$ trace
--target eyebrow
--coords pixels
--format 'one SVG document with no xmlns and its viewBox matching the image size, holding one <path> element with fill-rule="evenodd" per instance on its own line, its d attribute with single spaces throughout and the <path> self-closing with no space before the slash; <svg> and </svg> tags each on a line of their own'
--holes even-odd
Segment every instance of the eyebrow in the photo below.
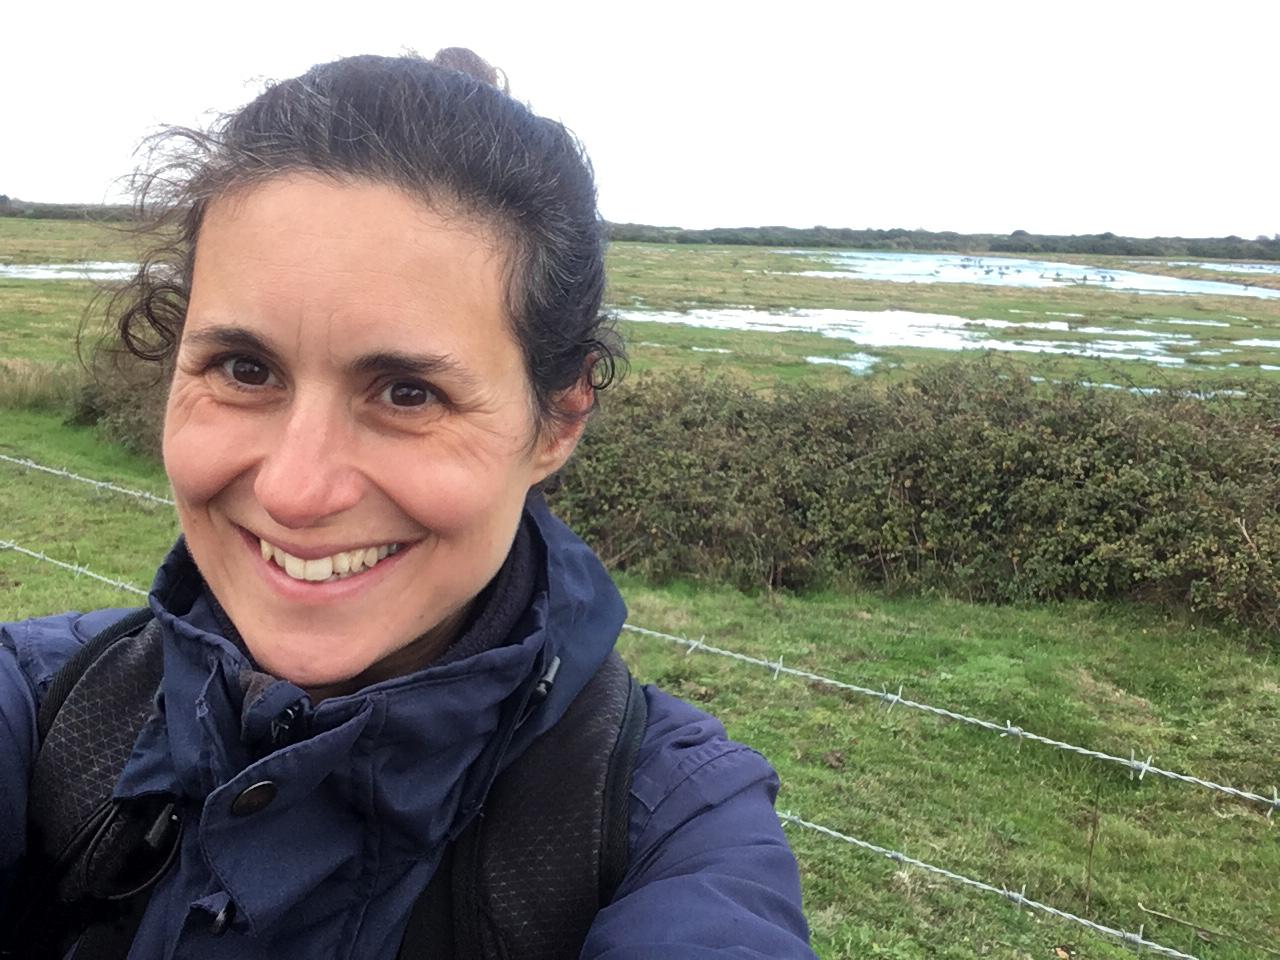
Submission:
<svg viewBox="0 0 1280 960">
<path fill-rule="evenodd" d="M 410 354 L 397 351 L 382 351 L 361 356 L 349 364 L 349 371 L 359 375 L 398 375 L 422 377 L 427 379 L 443 376 L 456 381 L 465 388 L 479 387 L 479 379 L 470 371 L 448 356 L 428 353 L 422 354 Z"/>
<path fill-rule="evenodd" d="M 279 365 L 278 353 L 263 338 L 246 328 L 234 326 L 215 326 L 206 328 L 184 335 L 184 341 L 193 345 L 243 351 L 252 353 Z"/>
<path fill-rule="evenodd" d="M 429 353 L 414 354 L 398 351 L 379 351 L 357 357 L 347 365 L 348 371 L 356 375 L 398 375 L 428 378 L 447 376 L 466 388 L 478 387 L 480 382 L 478 377 L 458 362 L 446 355 Z M 219 325 L 198 330 L 188 335 L 187 340 L 194 345 L 231 350 L 240 350 L 257 355 L 277 366 L 283 366 L 280 356 L 264 338 L 247 328 L 230 325 Z"/>
</svg>

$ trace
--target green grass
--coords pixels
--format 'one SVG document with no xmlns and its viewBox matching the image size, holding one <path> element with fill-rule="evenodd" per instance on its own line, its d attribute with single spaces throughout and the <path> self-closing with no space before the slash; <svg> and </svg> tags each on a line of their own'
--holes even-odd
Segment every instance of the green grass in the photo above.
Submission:
<svg viewBox="0 0 1280 960">
<path fill-rule="evenodd" d="M 1061 908 L 1130 930 L 1145 922 L 1153 940 L 1214 958 L 1255 955 L 1222 942 L 1207 952 L 1188 931 L 1154 922 L 1136 904 L 1270 942 L 1280 930 L 1280 903 L 1250 892 L 1271 888 L 1279 854 L 1263 813 L 1203 790 L 1156 780 L 1131 781 L 1125 769 L 977 730 L 803 682 L 628 635 L 623 649 L 639 673 L 716 712 L 734 735 L 760 748 L 776 763 L 784 784 L 778 804 L 809 819 L 977 879 L 1016 888 Z M 1132 750 L 1153 752 L 1161 763 L 1263 788 L 1275 776 L 1270 749 L 1280 734 L 1280 667 L 1249 654 L 1234 638 L 1181 620 L 1154 620 L 1147 612 L 1085 604 L 996 609 L 937 599 L 892 599 L 870 594 L 757 598 L 711 589 L 654 588 L 623 580 L 634 622 L 694 637 L 876 689 L 904 687 L 907 696 L 1125 756 Z M 1090 957 L 1126 955 L 1071 928 L 1019 916 L 998 898 L 969 892 L 810 832 L 793 830 L 820 953 L 829 957 L 1040 957 L 1062 942 L 1079 943 Z M 1086 861 L 1095 797 L 1100 821 L 1088 907 L 1085 903 Z"/>
<path fill-rule="evenodd" d="M 100 288 L 89 282 L 70 280 L 16 280 L 0 279 L 0 357 L 47 362 L 75 359 L 75 342 L 81 323 Z"/>
<path fill-rule="evenodd" d="M 753 306 L 762 309 L 821 308 L 916 310 L 970 317 L 1000 317 L 1009 310 L 1076 312 L 1086 317 L 1124 315 L 1221 319 L 1241 315 L 1268 326 L 1280 321 L 1280 301 L 1240 297 L 1196 296 L 1159 296 L 1103 290 L 1095 287 L 1064 285 L 1044 289 L 963 284 L 900 283 L 799 276 L 800 272 L 821 266 L 795 254 L 773 252 L 767 248 L 620 243 L 612 245 L 609 258 L 609 301 L 619 307 L 645 306 L 657 309 L 684 309 L 700 305 Z"/>
<path fill-rule="evenodd" d="M 135 236 L 128 232 L 129 225 L 124 223 L 98 223 L 76 220 L 53 220 L 0 217 L 0 264 L 57 263 L 88 261 L 130 261 L 138 258 L 138 244 Z"/>
<path fill-rule="evenodd" d="M 0 537 L 66 562 L 83 565 L 105 576 L 148 587 L 161 551 L 178 535 L 173 510 L 2 462 L 0 468 Z M 92 429 L 64 427 L 57 415 L 34 411 L 6 411 L 0 415 L 0 452 L 97 478 L 109 478 L 123 486 L 165 496 L 167 486 L 162 467 L 100 442 Z M 105 606 L 136 605 L 137 598 L 86 579 L 77 578 L 9 551 L 0 551 L 0 621 L 64 609 L 91 609 Z"/>
<path fill-rule="evenodd" d="M 783 777 L 779 808 L 975 878 L 1016 888 L 1026 883 L 1028 896 L 1127 930 L 1145 922 L 1148 937 L 1213 960 L 1241 960 L 1257 952 L 1231 941 L 1199 942 L 1192 931 L 1143 914 L 1137 904 L 1264 943 L 1280 935 L 1280 899 L 1269 896 L 1280 862 L 1273 825 L 1260 810 L 1205 790 L 1154 778 L 1134 782 L 1123 768 L 1013 740 L 834 690 L 627 633 L 621 648 L 638 675 L 715 712 L 734 736 L 766 752 Z M 1265 793 L 1275 779 L 1274 746 L 1280 739 L 1280 665 L 1228 630 L 1139 608 L 1080 603 L 1008 608 L 853 591 L 797 597 L 678 584 L 657 586 L 624 576 L 620 583 L 636 624 L 713 643 L 875 689 L 905 687 L 903 695 L 1124 756 L 1154 754 L 1157 763 Z M 819 953 L 826 958 L 1049 957 L 1057 944 L 1073 944 L 1081 957 L 1122 957 L 1130 954 L 1073 926 L 1019 913 L 997 897 L 972 892 L 808 831 L 788 828 L 803 869 L 808 908 Z M 178 531 L 170 510 L 0 463 L 1 537 L 144 587 Z M 0 450 L 163 495 L 167 487 L 161 466 L 100 443 L 90 429 L 65 427 L 50 413 L 6 413 L 0 423 Z M 0 552 L 0 621 L 61 610 L 135 604 L 137 598 L 9 552 Z M 1086 907 L 1086 861 L 1095 802 L 1099 820 Z"/>
</svg>

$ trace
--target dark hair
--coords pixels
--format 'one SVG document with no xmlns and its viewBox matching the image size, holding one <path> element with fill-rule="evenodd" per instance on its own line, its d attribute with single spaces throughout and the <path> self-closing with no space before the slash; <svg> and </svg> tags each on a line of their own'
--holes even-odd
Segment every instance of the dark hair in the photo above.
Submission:
<svg viewBox="0 0 1280 960">
<path fill-rule="evenodd" d="M 229 192 L 287 173 L 302 171 L 393 185 L 431 205 L 445 205 L 478 218 L 493 228 L 508 246 L 508 309 L 532 385 L 538 427 L 573 416 L 555 406 L 555 395 L 587 378 L 594 391 L 609 385 L 623 356 L 620 342 L 602 310 L 605 238 L 590 164 L 578 141 L 559 123 L 539 116 L 507 94 L 497 71 L 469 49 L 447 48 L 430 61 L 417 56 L 357 56 L 313 67 L 302 76 L 274 84 L 252 102 L 203 131 L 172 127 L 152 138 L 149 167 L 134 184 L 145 231 L 161 240 L 144 258 L 135 277 L 112 297 L 109 313 L 128 352 L 145 360 L 171 362 L 185 321 L 198 233 L 209 203 Z"/>
</svg>

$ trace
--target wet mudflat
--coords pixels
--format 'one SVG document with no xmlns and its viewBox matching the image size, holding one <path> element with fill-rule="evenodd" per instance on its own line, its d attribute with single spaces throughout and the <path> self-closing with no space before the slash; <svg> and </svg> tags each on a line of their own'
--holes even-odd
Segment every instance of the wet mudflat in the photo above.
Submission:
<svg viewBox="0 0 1280 960">
<path fill-rule="evenodd" d="M 1240 367 L 1243 360 L 1263 371 L 1280 371 L 1280 340 L 1254 336 L 1232 339 L 1239 331 L 1231 322 L 1170 317 L 1117 318 L 1111 323 L 1092 322 L 1080 314 L 1059 311 L 1037 314 L 1017 309 L 1015 318 L 969 318 L 953 315 L 897 310 L 866 311 L 831 309 L 769 311 L 739 307 L 681 311 L 619 310 L 620 319 L 636 323 L 676 324 L 697 328 L 767 334 L 808 333 L 869 348 L 909 348 L 948 351 L 988 350 L 1008 353 L 1062 355 L 1117 361 L 1141 361 L 1173 368 L 1195 363 L 1203 370 L 1228 370 Z M 866 351 L 851 355 L 811 358 L 812 362 L 839 363 L 858 373 L 872 370 L 878 355 Z"/>
</svg>

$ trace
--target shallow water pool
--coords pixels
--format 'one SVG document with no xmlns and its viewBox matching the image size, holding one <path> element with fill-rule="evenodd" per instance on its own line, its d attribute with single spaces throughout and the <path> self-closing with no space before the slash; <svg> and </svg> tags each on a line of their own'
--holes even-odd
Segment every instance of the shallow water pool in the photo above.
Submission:
<svg viewBox="0 0 1280 960">
<path fill-rule="evenodd" d="M 1036 288 L 1082 286 L 1105 290 L 1145 294 L 1238 296 L 1280 300 L 1280 290 L 1260 288 L 1244 282 L 1193 280 L 1134 271 L 1032 259 L 964 256 L 960 254 L 830 250 L 779 250 L 775 252 L 797 256 L 812 264 L 812 268 L 799 271 L 801 275 L 845 279 L 916 283 L 959 283 Z"/>
<path fill-rule="evenodd" d="M 57 264 L 0 264 L 0 279 L 51 280 L 61 279 L 106 281 L 129 279 L 137 270 L 139 264 L 126 262 L 91 261 Z"/>
<path fill-rule="evenodd" d="M 687 312 L 636 310 L 617 311 L 621 320 L 675 324 L 712 329 L 774 333 L 812 333 L 869 347 L 904 347 L 949 350 L 976 350 L 1073 355 L 1105 359 L 1142 360 L 1172 367 L 1186 363 L 1185 357 L 1171 353 L 1169 348 L 1194 346 L 1197 342 L 1191 334 L 1090 326 L 1073 328 L 1063 320 L 1017 322 L 992 318 L 972 319 L 951 315 L 903 311 L 861 311 L 825 309 L 770 312 L 745 308 L 696 309 Z M 1026 331 L 1033 336 L 1023 339 L 999 339 L 991 334 L 996 330 L 1011 332 Z M 850 367 L 865 366 L 868 354 L 848 356 Z M 1087 333 L 1091 339 L 1052 339 L 1052 333 L 1070 334 L 1074 338 Z"/>
</svg>

